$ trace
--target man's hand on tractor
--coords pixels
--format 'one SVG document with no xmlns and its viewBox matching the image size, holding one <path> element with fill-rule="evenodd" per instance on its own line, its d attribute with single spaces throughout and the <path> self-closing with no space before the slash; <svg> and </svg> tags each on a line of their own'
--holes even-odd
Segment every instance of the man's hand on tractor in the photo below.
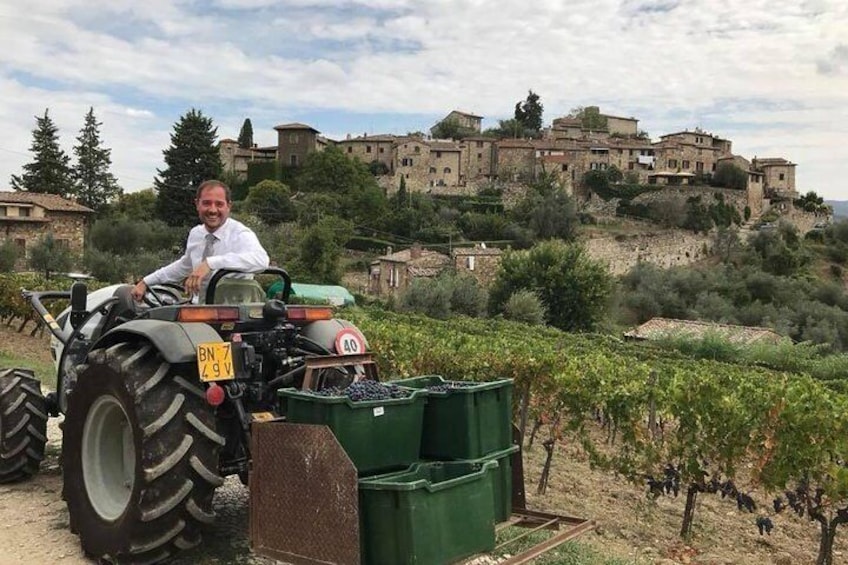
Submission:
<svg viewBox="0 0 848 565">
<path fill-rule="evenodd" d="M 136 302 L 141 301 L 147 291 L 147 287 L 146 283 L 141 279 L 133 288 L 131 291 L 131 295 Z"/>
<path fill-rule="evenodd" d="M 206 261 L 203 261 L 189 276 L 186 280 L 184 285 L 188 294 L 198 294 L 200 291 L 202 282 L 209 274 L 211 270 Z"/>
</svg>

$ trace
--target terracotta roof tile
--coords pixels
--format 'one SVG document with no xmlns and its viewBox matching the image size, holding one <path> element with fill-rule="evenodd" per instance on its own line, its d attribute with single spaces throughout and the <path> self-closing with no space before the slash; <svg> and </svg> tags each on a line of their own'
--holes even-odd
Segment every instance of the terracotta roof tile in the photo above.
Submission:
<svg viewBox="0 0 848 565">
<path fill-rule="evenodd" d="M 21 191 L 17 192 L 7 191 L 0 191 L 0 203 L 24 203 L 37 205 L 51 211 L 62 211 L 86 213 L 93 213 L 93 210 L 57 195 L 36 193 Z"/>
<path fill-rule="evenodd" d="M 780 341 L 784 338 L 769 328 L 743 326 L 700 321 L 671 319 L 665 318 L 654 318 L 623 335 L 626 337 L 653 340 L 669 337 L 689 336 L 694 337 L 703 337 L 709 334 L 718 334 L 732 343 L 739 344 L 748 344 L 758 342 L 768 342 L 775 343 Z"/>
</svg>

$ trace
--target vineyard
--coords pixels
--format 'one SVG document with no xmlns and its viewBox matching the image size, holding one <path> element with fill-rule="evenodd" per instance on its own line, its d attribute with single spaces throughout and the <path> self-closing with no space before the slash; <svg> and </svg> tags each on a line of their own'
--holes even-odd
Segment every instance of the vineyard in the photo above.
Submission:
<svg viewBox="0 0 848 565">
<path fill-rule="evenodd" d="M 752 513 L 751 523 L 766 533 L 790 512 L 806 517 L 821 531 L 818 565 L 833 564 L 833 543 L 839 524 L 848 521 L 848 468 L 844 465 L 848 446 L 848 397 L 806 375 L 690 358 L 606 336 L 585 336 L 500 321 L 464 319 L 447 322 L 377 310 L 353 310 L 343 313 L 363 330 L 386 378 L 438 373 L 450 379 L 483 381 L 506 377 L 514 378 L 517 397 L 515 418 L 527 443 L 540 440 L 548 456 L 537 490 L 544 493 L 551 470 L 552 456 L 560 439 L 580 442 L 594 464 L 644 486 L 649 498 L 679 494 L 685 501 L 681 514 L 680 534 L 686 539 L 691 533 L 698 496 L 717 496 L 730 500 L 740 511 Z"/>
</svg>

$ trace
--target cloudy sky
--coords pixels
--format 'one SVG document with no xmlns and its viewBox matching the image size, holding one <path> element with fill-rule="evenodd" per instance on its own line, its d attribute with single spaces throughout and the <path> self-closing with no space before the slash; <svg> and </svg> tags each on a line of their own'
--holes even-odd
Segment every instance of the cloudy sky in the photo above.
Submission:
<svg viewBox="0 0 848 565">
<path fill-rule="evenodd" d="M 746 157 L 785 157 L 798 163 L 798 189 L 814 190 L 828 198 L 848 200 L 848 3 L 843 0 L 428 0 L 31 0 L 0 3 L 0 191 L 28 160 L 34 117 L 49 108 L 69 152 L 90 105 L 102 123 L 103 141 L 113 149 L 113 169 L 126 191 L 151 186 L 175 121 L 192 106 L 214 118 L 220 137 L 236 137 L 244 118 L 250 117 L 258 144 L 275 144 L 274 124 L 303 121 L 330 137 L 425 130 L 453 108 L 484 115 L 484 128 L 512 115 L 514 104 L 532 89 L 541 96 L 546 124 L 577 106 L 599 105 L 604 113 L 636 117 L 652 137 L 697 127 L 732 140 L 735 152 Z"/>
</svg>

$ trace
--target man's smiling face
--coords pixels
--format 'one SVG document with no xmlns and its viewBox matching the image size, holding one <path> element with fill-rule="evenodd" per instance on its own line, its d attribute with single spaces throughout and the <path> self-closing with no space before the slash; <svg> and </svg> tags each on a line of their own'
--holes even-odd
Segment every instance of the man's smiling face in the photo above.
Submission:
<svg viewBox="0 0 848 565">
<path fill-rule="evenodd" d="M 210 232 L 214 231 L 220 227 L 228 218 L 230 213 L 231 203 L 227 201 L 225 190 L 220 186 L 211 186 L 204 189 L 196 202 L 196 207 L 201 221 Z"/>
</svg>

